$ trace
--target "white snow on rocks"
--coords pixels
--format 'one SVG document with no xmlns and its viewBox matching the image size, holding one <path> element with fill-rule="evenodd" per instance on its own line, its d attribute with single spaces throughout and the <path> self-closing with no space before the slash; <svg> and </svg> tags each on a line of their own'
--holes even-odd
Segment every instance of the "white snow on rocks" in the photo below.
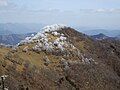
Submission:
<svg viewBox="0 0 120 90">
<path fill-rule="evenodd" d="M 82 59 L 82 63 L 91 64 L 91 63 L 95 63 L 94 59 L 85 57 L 85 53 L 84 55 L 81 54 Z"/>
<path fill-rule="evenodd" d="M 59 40 L 60 39 L 62 41 L 66 40 L 67 38 L 63 36 L 60 36 Z"/>
<path fill-rule="evenodd" d="M 54 25 L 46 26 L 41 30 L 44 30 L 46 32 L 56 31 L 66 28 L 68 26 L 61 24 L 52 24 Z"/>
<path fill-rule="evenodd" d="M 55 31 L 56 32 L 52 32 L 53 35 L 56 36 L 60 35 L 60 33 L 59 33 Z"/>
<path fill-rule="evenodd" d="M 47 34 L 39 32 L 35 35 L 35 36 L 31 38 L 32 40 L 42 38 L 46 38 Z"/>
<path fill-rule="evenodd" d="M 31 37 L 26 37 L 25 39 L 20 41 L 21 42 L 17 44 L 19 45 L 26 44 L 31 42 Z"/>
<path fill-rule="evenodd" d="M 48 35 L 46 34 L 52 32 L 52 35 L 57 36 L 61 34 L 56 31 L 58 31 L 62 29 L 66 28 L 68 27 L 62 24 L 53 24 L 55 25 L 46 26 L 43 28 L 42 29 L 43 33 L 39 32 L 31 39 L 37 39 L 43 37 L 44 38 Z M 63 34 L 60 36 L 64 36 L 64 34 Z"/>
<path fill-rule="evenodd" d="M 95 63 L 94 59 L 90 58 L 91 57 L 86 57 L 86 55 L 82 55 L 82 53 L 80 53 L 79 49 L 76 48 L 73 44 L 68 41 L 70 40 L 66 37 L 67 36 L 63 34 L 61 30 L 61 32 L 57 32 L 62 29 L 67 28 L 67 26 L 55 24 L 56 25 L 47 26 L 42 29 L 43 31 L 44 32 L 39 32 L 35 35 L 32 34 L 31 37 L 26 37 L 24 41 L 23 39 L 18 45 L 22 44 L 26 44 L 30 43 L 35 44 L 32 48 L 33 51 L 40 53 L 42 51 L 55 55 L 59 55 L 67 57 L 71 56 L 73 57 L 77 57 L 78 55 L 79 59 L 81 56 L 81 62 L 77 61 L 74 61 L 68 62 L 63 59 L 62 60 L 61 64 L 63 65 L 65 69 L 68 69 L 69 67 L 68 63 L 71 64 L 75 64 L 83 62 L 81 63 L 86 64 L 88 64 Z M 26 46 L 23 50 L 25 52 L 29 52 L 27 51 L 32 50 L 27 47 L 29 46 Z M 46 56 L 45 63 L 47 66 L 49 63 L 49 61 L 47 57 Z M 16 52 L 16 49 L 15 50 Z"/>
<path fill-rule="evenodd" d="M 67 37 L 64 37 L 66 36 L 62 33 L 58 33 L 58 31 L 64 29 L 64 28 L 68 28 L 67 26 L 60 24 L 56 24 L 48 26 L 47 26 L 43 28 L 42 27 L 43 32 L 39 32 L 35 35 L 32 34 L 31 37 L 26 37 L 24 41 L 23 39 L 20 43 L 21 44 L 27 44 L 33 42 L 31 43 L 35 42 L 36 44 L 33 48 L 34 52 L 35 50 L 38 51 L 44 51 L 42 50 L 46 51 L 51 52 L 58 50 L 63 51 L 67 48 L 67 49 L 70 48 L 71 50 L 71 44 L 67 41 Z M 74 48 L 73 44 L 72 47 Z"/>
</svg>

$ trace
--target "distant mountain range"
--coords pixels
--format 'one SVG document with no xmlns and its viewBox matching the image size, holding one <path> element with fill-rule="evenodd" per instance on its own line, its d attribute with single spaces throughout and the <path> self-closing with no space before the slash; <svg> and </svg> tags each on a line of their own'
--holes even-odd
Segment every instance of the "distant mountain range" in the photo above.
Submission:
<svg viewBox="0 0 120 90">
<path fill-rule="evenodd" d="M 0 35 L 4 35 L 15 34 L 23 34 L 27 33 L 36 32 L 40 31 L 40 30 L 44 25 L 45 27 L 45 24 L 31 23 L 0 23 Z M 88 35 L 95 35 L 101 33 L 105 34 L 105 35 L 114 37 L 120 35 L 120 30 L 114 30 L 102 29 L 92 28 L 88 27 L 90 28 L 85 27 L 77 28 L 79 27 L 75 28 L 79 31 L 84 33 Z"/>
<path fill-rule="evenodd" d="M 5 23 L 0 23 L 0 43 L 5 44 L 15 45 L 16 44 L 26 37 L 31 35 L 33 32 L 37 32 L 41 30 L 39 29 L 45 25 L 42 24 L 28 23 L 21 23 L 23 24 L 17 23 L 7 23 L 3 24 Z"/>
<path fill-rule="evenodd" d="M 36 32 L 40 31 L 40 27 L 41 29 L 44 25 L 43 24 L 29 23 L 21 23 L 23 24 L 17 23 L 7 23 L 3 24 L 5 23 L 0 23 L 0 35 L 4 35 L 15 34 L 23 34 L 27 33 Z"/>
<path fill-rule="evenodd" d="M 6 24 L 0 23 L 0 43 L 14 45 L 16 44 L 26 37 L 31 35 L 32 32 L 36 32 L 40 31 L 40 29 L 45 25 L 43 24 L 27 23 L 21 23 L 23 24 L 17 23 L 4 23 Z M 98 40 L 107 39 L 105 38 L 113 39 L 112 37 L 114 37 L 114 39 L 119 39 L 120 39 L 120 30 L 113 30 L 97 29 L 93 29 L 93 30 L 90 28 L 81 28 L 77 30 L 80 31 L 88 35 L 89 35 L 94 39 Z M 27 33 L 29 34 L 26 34 Z"/>
<path fill-rule="evenodd" d="M 91 35 L 90 37 L 96 40 L 106 40 L 104 39 L 111 40 L 120 40 L 120 35 L 119 35 L 115 37 L 111 37 L 106 35 L 102 33 L 95 35 Z"/>
<path fill-rule="evenodd" d="M 120 35 L 120 30 L 111 30 L 99 29 L 95 29 L 93 30 L 83 30 L 82 32 L 88 35 L 96 35 L 100 33 L 102 33 L 106 35 L 111 37 L 115 37 L 119 35 Z"/>
<path fill-rule="evenodd" d="M 97 40 L 101 40 L 109 38 L 109 37 L 101 33 L 99 34 L 90 36 L 92 37 L 92 38 Z"/>
<path fill-rule="evenodd" d="M 8 32 L 6 35 L 5 31 L 1 36 L 0 34 L 0 43 L 8 45 L 15 45 L 21 41 L 22 40 L 26 38 L 24 37 L 28 37 L 32 35 L 33 34 L 37 34 L 35 32 L 31 33 L 23 34 L 11 34 L 11 32 Z M 115 37 L 110 37 L 104 34 L 100 33 L 101 34 L 91 35 L 90 36 L 91 38 L 95 40 L 100 40 L 109 39 L 120 40 L 120 35 L 119 35 Z"/>
<path fill-rule="evenodd" d="M 6 30 L 3 28 L 1 29 L 0 27 L 0 35 L 7 35 L 12 34 L 14 33 L 8 30 Z"/>
<path fill-rule="evenodd" d="M 25 37 L 31 36 L 31 34 L 36 34 L 34 33 L 28 33 L 26 34 L 14 34 L 4 35 L 0 35 L 0 43 L 8 45 L 9 44 L 10 45 L 14 45 L 18 43 L 22 40 L 26 38 Z"/>
<path fill-rule="evenodd" d="M 115 37 L 119 39 L 120 39 L 120 35 L 119 35 L 117 36 Z"/>
</svg>

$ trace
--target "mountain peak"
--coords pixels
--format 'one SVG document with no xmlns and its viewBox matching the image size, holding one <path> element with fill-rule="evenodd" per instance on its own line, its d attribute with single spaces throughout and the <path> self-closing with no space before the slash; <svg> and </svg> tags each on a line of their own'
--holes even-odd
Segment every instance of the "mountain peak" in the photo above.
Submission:
<svg viewBox="0 0 120 90">
<path fill-rule="evenodd" d="M 52 25 L 46 26 L 43 28 L 41 29 L 45 32 L 48 32 L 61 30 L 62 29 L 67 28 L 67 26 L 62 24 L 54 24 Z"/>
<path fill-rule="evenodd" d="M 55 25 L 45 26 L 46 27 L 42 28 L 43 32 L 38 32 L 35 36 L 31 35 L 31 37 L 26 37 L 24 41 L 23 39 L 19 44 L 19 45 L 23 44 L 34 43 L 35 45 L 33 46 L 33 50 L 37 51 L 41 52 L 39 51 L 55 52 L 53 51 L 63 52 L 67 50 L 68 51 L 72 50 L 74 51 L 76 49 L 73 44 L 70 43 L 67 38 L 62 32 L 58 32 L 59 30 L 63 30 L 68 28 L 70 28 L 66 26 L 61 24 L 53 24 Z"/>
</svg>

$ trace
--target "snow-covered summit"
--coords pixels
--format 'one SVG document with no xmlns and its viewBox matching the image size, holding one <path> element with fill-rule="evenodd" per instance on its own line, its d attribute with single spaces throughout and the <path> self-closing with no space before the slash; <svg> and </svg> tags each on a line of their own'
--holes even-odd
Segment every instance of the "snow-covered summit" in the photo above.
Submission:
<svg viewBox="0 0 120 90">
<path fill-rule="evenodd" d="M 35 43 L 36 44 L 33 48 L 34 50 L 41 51 L 45 51 L 52 52 L 57 50 L 61 52 L 62 52 L 69 49 L 75 49 L 73 45 L 71 44 L 70 43 L 67 39 L 67 37 L 63 34 L 65 33 L 59 32 L 58 31 L 65 28 L 69 28 L 67 26 L 60 24 L 53 24 L 55 25 L 46 26 L 43 28 L 42 29 L 43 32 L 39 32 L 35 35 L 31 35 L 31 37 L 26 37 L 25 40 L 23 40 L 19 43 L 22 44 Z"/>
<path fill-rule="evenodd" d="M 47 36 L 47 32 L 48 33 L 52 32 L 50 33 L 56 36 L 59 35 L 60 35 L 57 31 L 62 30 L 60 29 L 69 28 L 65 25 L 61 24 L 52 24 L 54 25 L 49 25 L 42 28 L 42 32 L 38 32 L 33 38 L 32 36 L 32 39 L 36 39 L 46 37 Z M 64 35 L 62 34 L 61 34 L 62 37 Z"/>
<path fill-rule="evenodd" d="M 94 60 L 90 58 L 90 59 L 82 55 L 77 47 L 75 47 L 73 43 L 70 42 L 70 39 L 68 35 L 66 35 L 66 33 L 61 31 L 60 33 L 59 30 L 63 29 L 64 31 L 64 28 L 70 28 L 63 25 L 59 25 L 55 24 L 56 25 L 47 26 L 43 28 L 43 32 L 39 32 L 35 35 L 31 35 L 30 37 L 27 37 L 18 44 L 21 45 L 25 45 L 22 51 L 25 52 L 29 52 L 29 50 L 32 50 L 38 53 L 45 52 L 45 53 L 55 55 L 69 57 L 69 56 L 72 57 L 81 56 L 83 64 L 84 63 L 89 63 L 93 61 Z"/>
<path fill-rule="evenodd" d="M 45 32 L 48 32 L 61 30 L 62 29 L 67 28 L 67 26 L 62 24 L 54 24 L 52 25 L 46 26 L 43 28 L 41 29 Z"/>
</svg>

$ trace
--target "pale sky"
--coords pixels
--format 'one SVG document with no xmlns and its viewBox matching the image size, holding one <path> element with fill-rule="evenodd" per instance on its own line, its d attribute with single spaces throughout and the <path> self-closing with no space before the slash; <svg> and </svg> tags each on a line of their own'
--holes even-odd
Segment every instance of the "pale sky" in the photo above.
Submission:
<svg viewBox="0 0 120 90">
<path fill-rule="evenodd" d="M 38 23 L 49 24 L 60 23 L 69 25 L 93 27 L 112 28 L 116 28 L 116 29 L 120 28 L 120 0 L 0 0 L 0 23 Z"/>
</svg>

